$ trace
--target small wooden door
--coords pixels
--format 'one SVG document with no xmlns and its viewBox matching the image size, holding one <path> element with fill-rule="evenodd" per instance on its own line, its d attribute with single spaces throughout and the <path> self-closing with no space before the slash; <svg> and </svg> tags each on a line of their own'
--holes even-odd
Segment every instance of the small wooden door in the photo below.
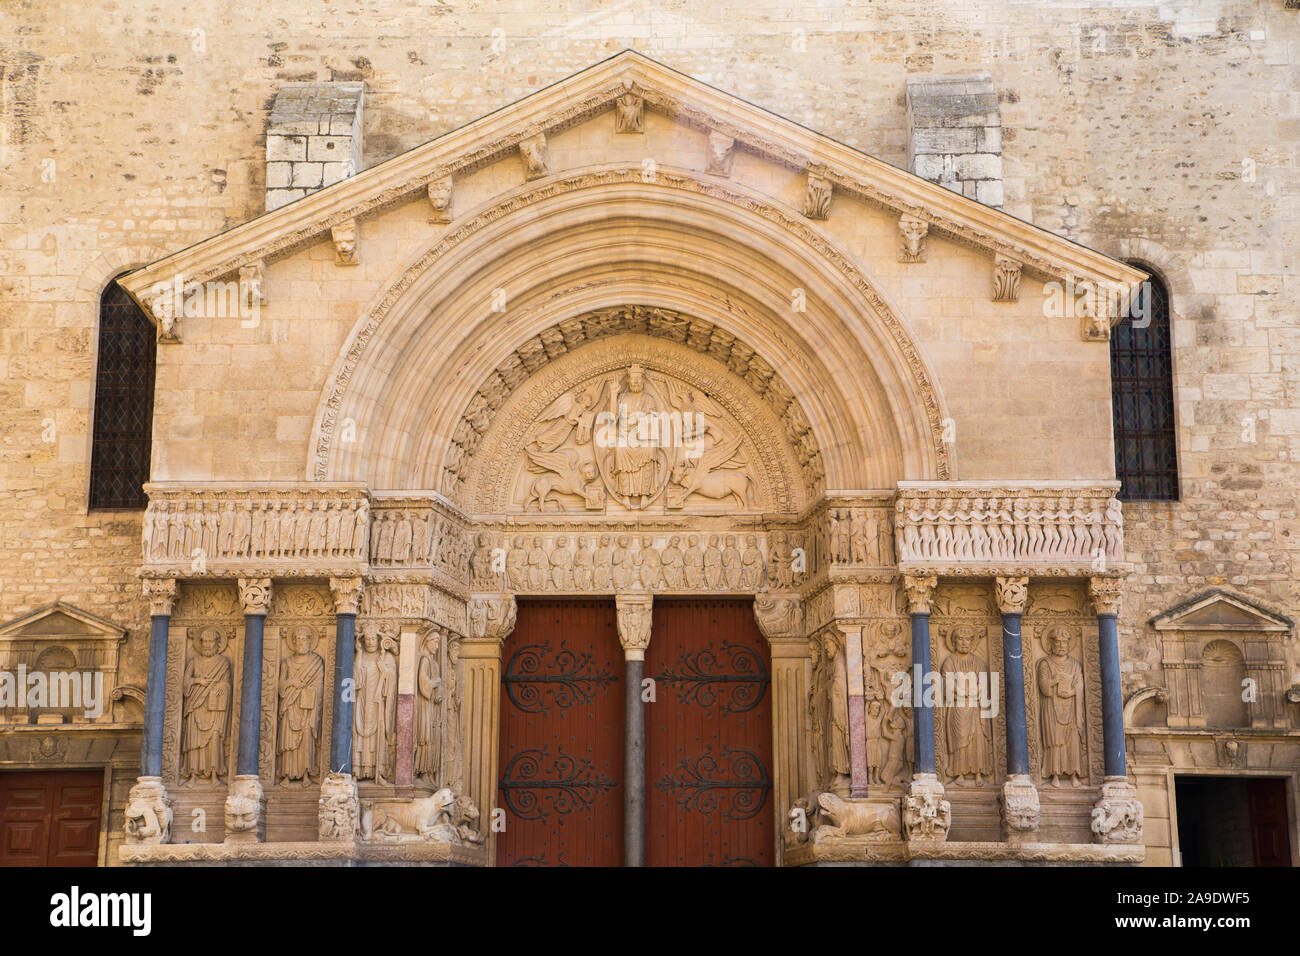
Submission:
<svg viewBox="0 0 1300 956">
<path fill-rule="evenodd" d="M 1247 785 L 1255 865 L 1262 867 L 1290 867 L 1291 861 L 1285 780 L 1275 778 L 1249 779 Z"/>
<path fill-rule="evenodd" d="M 765 866 L 774 864 L 773 764 L 769 650 L 754 621 L 752 600 L 655 600 L 645 674 L 655 680 L 656 701 L 645 704 L 647 737 L 647 809 L 646 864 L 652 866 Z"/>
<path fill-rule="evenodd" d="M 620 866 L 623 860 L 624 663 L 617 631 L 616 609 L 613 600 L 519 601 L 516 627 L 503 646 L 501 701 L 498 806 L 505 809 L 505 831 L 497 835 L 497 866 Z"/>
<path fill-rule="evenodd" d="M 0 772 L 0 866 L 96 866 L 98 862 L 103 776 L 102 770 L 47 772 Z"/>
</svg>

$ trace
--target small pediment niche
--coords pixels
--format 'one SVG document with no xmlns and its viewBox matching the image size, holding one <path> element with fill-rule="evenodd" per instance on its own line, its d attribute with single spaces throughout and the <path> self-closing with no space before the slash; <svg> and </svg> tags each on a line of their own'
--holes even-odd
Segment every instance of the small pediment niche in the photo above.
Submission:
<svg viewBox="0 0 1300 956">
<path fill-rule="evenodd" d="M 1243 597 L 1215 589 L 1195 597 L 1151 619 L 1149 623 L 1161 636 L 1163 670 L 1167 697 L 1167 726 L 1183 728 L 1249 728 L 1284 730 L 1292 726 L 1294 708 L 1287 697 L 1289 669 L 1286 652 L 1294 627 L 1290 620 Z"/>
<path fill-rule="evenodd" d="M 127 631 L 108 620 L 61 602 L 43 607 L 0 626 L 0 722 L 8 725 L 106 723 L 130 719 L 132 709 L 138 721 L 140 694 L 117 686 L 119 656 Z"/>
</svg>

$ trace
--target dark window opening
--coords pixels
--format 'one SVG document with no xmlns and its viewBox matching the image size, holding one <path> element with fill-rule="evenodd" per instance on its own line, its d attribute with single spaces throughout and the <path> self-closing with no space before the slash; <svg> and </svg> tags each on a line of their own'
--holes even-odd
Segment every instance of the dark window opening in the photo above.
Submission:
<svg viewBox="0 0 1300 956">
<path fill-rule="evenodd" d="M 101 295 L 90 490 L 90 509 L 143 509 L 148 503 L 142 486 L 149 476 L 156 353 L 156 337 L 153 324 L 114 279 Z"/>
<path fill-rule="evenodd" d="M 1179 500 L 1172 378 L 1171 329 L 1168 291 L 1153 274 L 1136 305 L 1112 331 L 1110 345 L 1116 474 L 1121 483 L 1121 500 Z"/>
</svg>

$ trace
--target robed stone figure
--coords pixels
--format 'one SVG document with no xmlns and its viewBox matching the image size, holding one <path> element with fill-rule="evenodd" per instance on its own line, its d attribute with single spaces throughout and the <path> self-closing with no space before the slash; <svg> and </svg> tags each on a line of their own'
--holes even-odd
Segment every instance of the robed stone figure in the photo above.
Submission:
<svg viewBox="0 0 1300 956">
<path fill-rule="evenodd" d="M 185 669 L 183 683 L 182 778 L 187 781 L 197 779 L 213 783 L 224 776 L 226 749 L 232 697 L 232 667 L 229 658 L 221 652 L 222 637 L 218 628 L 208 628 L 201 631 L 196 642 L 197 655 L 191 657 Z"/>
<path fill-rule="evenodd" d="M 282 780 L 305 783 L 318 778 L 318 744 L 321 736 L 325 667 L 323 658 L 313 650 L 317 637 L 309 626 L 299 626 L 290 633 L 288 644 L 291 653 L 282 659 L 280 666 L 277 741 L 278 764 Z"/>
<path fill-rule="evenodd" d="M 1071 639 L 1070 630 L 1062 625 L 1049 628 L 1043 638 L 1050 655 L 1038 661 L 1036 669 L 1042 749 L 1042 777 L 1059 786 L 1062 776 L 1075 783 L 1084 775 L 1082 733 L 1084 725 L 1084 685 L 1081 667 L 1069 654 Z"/>
<path fill-rule="evenodd" d="M 443 696 L 439 655 L 440 642 L 437 631 L 432 631 L 424 640 L 424 653 L 420 656 L 417 677 L 416 720 L 414 730 L 414 770 L 416 774 L 432 778 L 437 778 L 441 756 L 441 708 Z"/>
<path fill-rule="evenodd" d="M 952 631 L 953 653 L 946 658 L 940 669 L 944 706 L 937 709 L 944 724 L 943 737 L 947 747 L 947 770 L 952 779 L 960 781 L 970 778 L 976 785 L 992 775 L 993 756 L 989 721 L 982 717 L 978 689 L 981 676 L 987 674 L 987 661 L 974 650 L 977 634 L 976 627 L 958 624 Z M 955 685 L 957 689 L 952 706 L 948 706 L 948 689 Z"/>
<path fill-rule="evenodd" d="M 397 667 L 392 650 L 394 643 L 391 638 L 382 638 L 377 627 L 371 626 L 363 632 L 354 667 L 356 697 L 354 715 L 353 766 L 356 779 L 372 779 L 378 784 L 386 783 L 385 774 L 389 768 L 395 724 L 397 700 Z"/>
</svg>

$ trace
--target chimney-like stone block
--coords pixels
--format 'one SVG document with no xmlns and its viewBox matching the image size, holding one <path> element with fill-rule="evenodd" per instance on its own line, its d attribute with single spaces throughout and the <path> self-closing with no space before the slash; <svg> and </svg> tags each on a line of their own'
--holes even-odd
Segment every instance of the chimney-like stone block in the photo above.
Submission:
<svg viewBox="0 0 1300 956">
<path fill-rule="evenodd" d="M 907 107 L 909 126 L 908 168 L 915 174 L 991 206 L 1001 207 L 1003 202 L 1002 131 L 998 99 L 989 74 L 914 78 L 907 82 Z"/>
<path fill-rule="evenodd" d="M 268 123 L 266 142 L 266 210 L 271 211 L 310 193 L 352 176 L 362 168 L 362 126 L 365 83 L 351 82 L 285 83 L 278 91 Z"/>
</svg>

